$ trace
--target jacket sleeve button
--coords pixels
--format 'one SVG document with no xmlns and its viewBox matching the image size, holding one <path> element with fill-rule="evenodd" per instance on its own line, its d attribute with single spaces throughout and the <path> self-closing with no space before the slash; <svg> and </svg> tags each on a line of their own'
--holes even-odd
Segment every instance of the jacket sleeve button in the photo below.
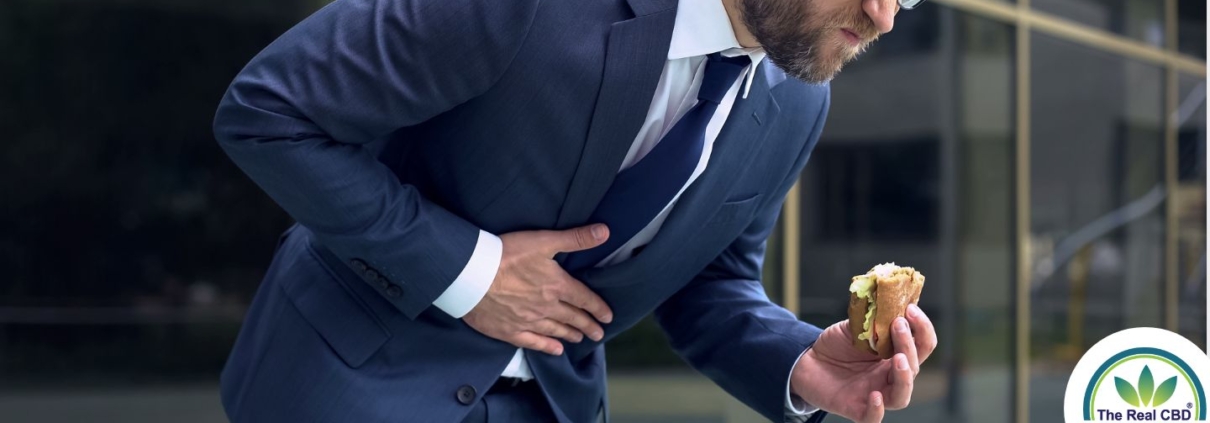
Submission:
<svg viewBox="0 0 1210 423">
<path fill-rule="evenodd" d="M 400 287 L 396 285 L 391 285 L 386 288 L 386 293 L 389 297 L 393 298 L 397 298 L 403 293 Z"/>
<path fill-rule="evenodd" d="M 379 273 L 372 269 L 370 269 L 365 271 L 364 276 L 367 280 L 371 282 L 377 282 L 380 276 Z"/>
<path fill-rule="evenodd" d="M 456 395 L 457 399 L 461 404 L 465 405 L 469 405 L 473 404 L 476 398 L 476 392 L 474 387 L 468 385 L 464 385 L 457 389 Z"/>
<path fill-rule="evenodd" d="M 353 259 L 350 263 L 353 268 L 360 273 L 365 271 L 368 267 L 365 262 L 359 259 Z"/>
</svg>

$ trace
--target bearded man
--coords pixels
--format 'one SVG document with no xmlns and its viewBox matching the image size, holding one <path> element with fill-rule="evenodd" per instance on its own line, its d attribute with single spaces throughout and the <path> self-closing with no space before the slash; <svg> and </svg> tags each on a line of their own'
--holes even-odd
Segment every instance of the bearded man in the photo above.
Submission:
<svg viewBox="0 0 1210 423">
<path fill-rule="evenodd" d="M 219 144 L 243 171 L 298 222 L 284 233 L 221 377 L 222 402 L 234 422 L 607 422 L 605 343 L 652 313 L 680 356 L 730 394 L 772 421 L 819 421 L 829 412 L 860 422 L 880 422 L 885 410 L 907 407 L 919 367 L 937 345 L 933 324 L 915 306 L 893 326 L 894 357 L 885 361 L 856 349 L 843 320 L 823 331 L 769 301 L 760 284 L 765 245 L 786 196 L 820 136 L 829 104 L 828 80 L 878 36 L 891 30 L 895 14 L 918 0 L 336 0 L 290 30 L 255 57 L 235 78 L 218 109 L 214 127 Z M 844 287 L 848 281 L 818 281 Z"/>
</svg>

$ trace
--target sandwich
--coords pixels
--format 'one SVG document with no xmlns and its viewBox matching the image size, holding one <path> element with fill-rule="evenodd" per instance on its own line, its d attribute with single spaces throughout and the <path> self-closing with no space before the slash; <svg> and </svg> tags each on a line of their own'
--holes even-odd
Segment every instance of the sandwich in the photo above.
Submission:
<svg viewBox="0 0 1210 423">
<path fill-rule="evenodd" d="M 890 359 L 894 353 L 890 331 L 891 325 L 897 317 L 904 316 L 908 305 L 918 303 L 925 279 L 921 273 L 910 267 L 901 267 L 891 263 L 877 265 L 864 275 L 854 276 L 850 286 L 851 295 L 848 310 L 850 332 L 854 339 L 854 345 L 857 349 L 877 355 L 883 359 Z"/>
</svg>

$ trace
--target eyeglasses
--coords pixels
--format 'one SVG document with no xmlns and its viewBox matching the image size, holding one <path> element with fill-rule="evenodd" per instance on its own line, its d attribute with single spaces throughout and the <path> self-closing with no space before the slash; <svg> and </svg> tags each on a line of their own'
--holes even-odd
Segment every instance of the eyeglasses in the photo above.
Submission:
<svg viewBox="0 0 1210 423">
<path fill-rule="evenodd" d="M 898 0 L 898 3 L 901 9 L 908 10 L 913 9 L 921 4 L 925 0 Z"/>
</svg>

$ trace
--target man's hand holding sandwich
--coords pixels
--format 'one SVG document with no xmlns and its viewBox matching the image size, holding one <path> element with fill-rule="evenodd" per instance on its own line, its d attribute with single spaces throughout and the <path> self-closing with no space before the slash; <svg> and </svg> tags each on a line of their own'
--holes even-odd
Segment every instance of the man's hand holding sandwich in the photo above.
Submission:
<svg viewBox="0 0 1210 423">
<path fill-rule="evenodd" d="M 885 264 L 876 266 L 866 274 L 854 277 L 850 289 L 851 296 L 848 319 L 828 327 L 809 350 L 797 362 L 791 378 L 791 391 L 810 405 L 858 422 L 881 422 L 886 409 L 897 410 L 909 406 L 915 378 L 922 364 L 936 348 L 938 342 L 933 324 L 916 304 L 924 283 L 923 275 L 911 268 Z"/>
</svg>

